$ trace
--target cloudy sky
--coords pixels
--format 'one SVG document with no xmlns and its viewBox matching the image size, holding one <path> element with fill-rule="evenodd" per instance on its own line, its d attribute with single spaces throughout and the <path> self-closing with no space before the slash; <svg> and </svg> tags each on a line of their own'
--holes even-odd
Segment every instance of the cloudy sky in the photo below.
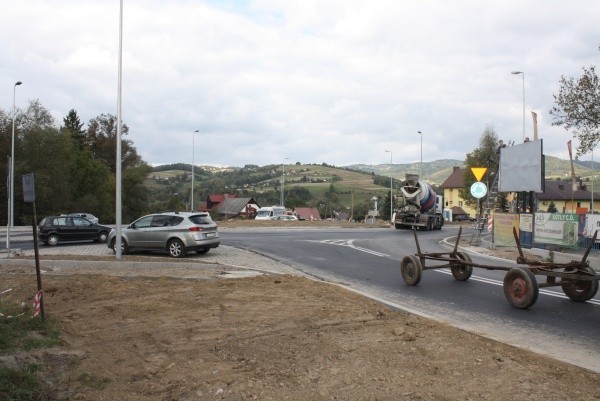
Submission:
<svg viewBox="0 0 600 401">
<path fill-rule="evenodd" d="M 389 164 L 391 149 L 394 164 L 419 162 L 422 153 L 423 162 L 449 158 L 461 159 L 476 147 L 485 126 L 492 125 L 503 141 L 523 141 L 523 75 L 512 75 L 511 71 L 524 71 L 525 103 L 525 136 L 534 137 L 530 110 L 538 113 L 538 129 L 546 154 L 568 159 L 566 143 L 572 136 L 562 128 L 552 126 L 551 110 L 561 75 L 578 78 L 584 66 L 598 65 L 600 57 L 600 2 L 585 0 L 494 1 L 396 0 L 124 0 L 123 35 L 123 121 L 130 127 L 130 138 L 145 161 L 155 165 L 178 162 L 234 166 L 291 163 L 326 163 L 341 166 L 358 163 Z M 0 106 L 6 112 L 12 108 L 14 82 L 22 81 L 16 92 L 16 106 L 23 109 L 29 100 L 37 99 L 54 114 L 58 125 L 70 109 L 76 109 L 83 123 L 104 112 L 116 115 L 118 64 L 119 0 L 14 0 L 3 2 L 0 23 Z"/>
</svg>

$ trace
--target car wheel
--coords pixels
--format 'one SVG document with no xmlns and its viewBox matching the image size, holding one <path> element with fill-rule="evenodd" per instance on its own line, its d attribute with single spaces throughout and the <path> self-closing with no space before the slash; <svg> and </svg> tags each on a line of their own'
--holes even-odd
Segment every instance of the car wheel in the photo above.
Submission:
<svg viewBox="0 0 600 401">
<path fill-rule="evenodd" d="M 58 245 L 59 241 L 59 239 L 58 235 L 54 234 L 52 234 L 48 236 L 46 240 L 46 244 L 49 246 L 54 246 Z"/>
<path fill-rule="evenodd" d="M 122 238 L 121 243 L 121 254 L 124 255 L 128 254 L 129 250 L 126 240 Z M 111 248 L 114 254 L 116 254 L 116 240 L 114 237 L 111 242 Z"/>
<path fill-rule="evenodd" d="M 209 248 L 202 248 L 204 249 L 200 249 L 196 250 L 196 253 L 200 255 L 205 254 L 211 249 Z"/>
<path fill-rule="evenodd" d="M 106 242 L 108 237 L 108 233 L 106 232 L 101 232 L 98 234 L 97 241 L 101 243 L 105 243 Z"/>
<path fill-rule="evenodd" d="M 171 257 L 178 258 L 185 256 L 184 246 L 182 242 L 178 239 L 174 239 L 168 242 L 167 246 L 168 252 Z"/>
</svg>

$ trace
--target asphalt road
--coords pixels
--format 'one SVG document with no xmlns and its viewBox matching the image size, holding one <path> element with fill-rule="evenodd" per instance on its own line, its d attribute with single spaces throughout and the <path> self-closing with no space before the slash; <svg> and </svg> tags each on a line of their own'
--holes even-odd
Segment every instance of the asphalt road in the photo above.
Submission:
<svg viewBox="0 0 600 401">
<path fill-rule="evenodd" d="M 250 250 L 286 263 L 314 277 L 340 284 L 399 309 L 403 309 L 502 341 L 600 372 L 600 296 L 584 303 L 573 302 L 566 297 L 559 286 L 541 290 L 536 304 L 526 310 L 512 308 L 504 296 L 502 283 L 505 272 L 475 268 L 469 281 L 456 281 L 447 269 L 425 270 L 418 286 L 407 286 L 400 273 L 400 262 L 404 256 L 417 253 L 412 231 L 373 228 L 365 229 L 271 229 L 224 229 L 220 231 L 222 244 Z M 456 229 L 446 226 L 442 231 L 418 232 L 422 252 L 449 252 L 450 248 L 439 245 L 442 239 L 456 234 Z M 473 262 L 484 265 L 515 267 L 515 262 L 472 254 Z M 25 249 L 34 247 L 29 233 L 13 233 L 19 247 Z M 427 260 L 427 266 L 439 264 Z"/>
<path fill-rule="evenodd" d="M 222 243 L 259 252 L 298 267 L 307 274 L 329 281 L 340 283 L 399 308 L 404 309 L 512 344 L 527 348 L 600 372 L 600 300 L 598 296 L 585 303 L 573 302 L 566 297 L 560 287 L 541 289 L 537 303 L 527 310 L 513 308 L 505 298 L 502 285 L 505 271 L 475 268 L 471 278 L 464 282 L 456 281 L 447 269 L 425 271 L 419 286 L 407 286 L 400 275 L 400 261 L 404 256 L 416 253 L 414 237 L 411 231 L 384 229 L 280 230 L 245 230 L 222 230 Z M 441 231 L 418 232 L 422 252 L 448 252 L 449 248 L 439 245 L 441 238 L 456 234 L 453 228 L 445 228 Z M 477 255 L 471 255 L 475 263 L 494 266 L 517 266 L 514 262 Z M 439 263 L 431 261 L 432 266 Z"/>
</svg>

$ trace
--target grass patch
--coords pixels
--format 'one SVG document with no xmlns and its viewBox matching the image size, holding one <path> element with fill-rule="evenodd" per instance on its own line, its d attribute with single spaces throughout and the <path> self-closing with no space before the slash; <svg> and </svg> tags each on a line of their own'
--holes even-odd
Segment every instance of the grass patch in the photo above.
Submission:
<svg viewBox="0 0 600 401">
<path fill-rule="evenodd" d="M 6 353 L 16 349 L 29 350 L 39 348 L 48 348 L 58 344 L 60 331 L 56 322 L 47 318 L 44 322 L 40 317 L 32 318 L 33 313 L 31 308 L 24 308 L 0 303 L 0 313 L 6 316 L 14 316 L 10 318 L 4 317 L 0 318 L 0 353 Z"/>
<path fill-rule="evenodd" d="M 25 351 L 40 348 L 49 348 L 59 344 L 59 336 L 60 332 L 57 322 L 47 318 L 44 322 L 40 317 L 32 318 L 33 311 L 31 307 L 22 307 L 0 303 L 0 312 L 5 316 L 0 318 L 0 354 L 7 354 L 19 350 Z M 12 369 L 0 363 L 0 399 L 13 401 L 38 400 L 50 400 L 41 387 L 40 382 L 37 376 L 40 366 L 33 364 L 28 365 L 20 369 Z"/>
<path fill-rule="evenodd" d="M 0 367 L 0 399 L 10 401 L 41 400 L 49 400 L 44 395 L 36 374 L 39 369 L 38 365 L 32 364 L 21 370 L 15 370 L 3 367 Z"/>
</svg>

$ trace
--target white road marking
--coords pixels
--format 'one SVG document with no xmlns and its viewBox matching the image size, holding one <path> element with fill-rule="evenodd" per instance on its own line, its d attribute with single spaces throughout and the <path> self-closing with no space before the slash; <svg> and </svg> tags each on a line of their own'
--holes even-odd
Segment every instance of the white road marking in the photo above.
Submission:
<svg viewBox="0 0 600 401">
<path fill-rule="evenodd" d="M 309 240 L 307 241 L 321 243 L 333 245 L 342 246 L 348 247 L 359 251 L 371 254 L 376 256 L 383 257 L 390 257 L 390 255 L 378 252 L 365 248 L 357 246 L 353 244 L 354 238 L 349 240 L 322 240 L 318 241 L 314 240 Z"/>
</svg>

